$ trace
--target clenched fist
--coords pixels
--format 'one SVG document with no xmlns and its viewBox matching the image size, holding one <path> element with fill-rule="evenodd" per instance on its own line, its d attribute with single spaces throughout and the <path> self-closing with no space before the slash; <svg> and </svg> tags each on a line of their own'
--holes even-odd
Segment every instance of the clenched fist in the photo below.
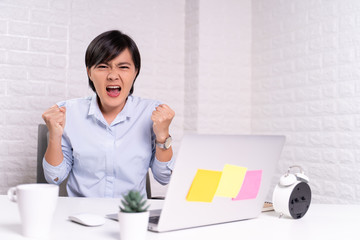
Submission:
<svg viewBox="0 0 360 240">
<path fill-rule="evenodd" d="M 165 104 L 162 104 L 155 108 L 156 109 L 152 114 L 151 119 L 153 122 L 153 129 L 156 136 L 157 141 L 163 143 L 161 142 L 165 142 L 166 139 L 169 135 L 169 127 L 171 122 L 175 115 L 175 113 L 169 106 Z"/>
<path fill-rule="evenodd" d="M 64 107 L 59 107 L 56 105 L 54 105 L 43 113 L 42 117 L 46 124 L 49 131 L 49 137 L 52 138 L 61 138 L 65 126 L 66 114 L 66 108 Z"/>
</svg>

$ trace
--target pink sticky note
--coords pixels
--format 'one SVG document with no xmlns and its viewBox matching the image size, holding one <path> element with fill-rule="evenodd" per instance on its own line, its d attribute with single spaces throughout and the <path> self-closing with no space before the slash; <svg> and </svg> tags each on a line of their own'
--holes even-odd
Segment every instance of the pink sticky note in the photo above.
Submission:
<svg viewBox="0 0 360 240">
<path fill-rule="evenodd" d="M 239 200 L 252 199 L 256 198 L 261 184 L 262 172 L 262 170 L 254 170 L 252 171 L 247 171 L 244 180 L 243 184 L 236 198 L 231 199 L 233 200 Z"/>
</svg>

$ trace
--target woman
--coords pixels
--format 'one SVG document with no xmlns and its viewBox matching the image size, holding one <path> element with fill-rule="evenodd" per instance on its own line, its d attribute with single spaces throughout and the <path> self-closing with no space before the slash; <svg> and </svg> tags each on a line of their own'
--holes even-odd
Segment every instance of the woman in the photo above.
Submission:
<svg viewBox="0 0 360 240">
<path fill-rule="evenodd" d="M 59 184 L 69 175 L 67 190 L 69 196 L 86 197 L 120 197 L 128 191 L 133 189 L 138 190 L 145 194 L 146 176 L 149 167 L 151 168 L 155 179 L 162 184 L 167 184 L 170 179 L 173 153 L 171 146 L 171 138 L 169 132 L 169 126 L 175 114 L 170 107 L 157 101 L 144 99 L 132 95 L 134 88 L 134 83 L 140 71 L 141 62 L 139 52 L 135 42 L 128 36 L 116 30 L 102 33 L 91 42 L 86 51 L 85 62 L 90 86 L 96 94 L 92 97 L 68 100 L 53 106 L 45 112 L 42 116 L 49 130 L 49 143 L 44 157 L 43 164 L 45 177 L 49 183 Z"/>
</svg>

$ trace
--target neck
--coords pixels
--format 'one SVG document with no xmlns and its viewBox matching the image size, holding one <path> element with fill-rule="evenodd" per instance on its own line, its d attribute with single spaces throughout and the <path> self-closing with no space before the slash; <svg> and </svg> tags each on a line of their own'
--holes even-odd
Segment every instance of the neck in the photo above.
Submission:
<svg viewBox="0 0 360 240">
<path fill-rule="evenodd" d="M 113 122 L 118 114 L 122 111 L 124 107 L 126 102 L 125 101 L 124 105 L 113 107 L 109 107 L 103 106 L 99 98 L 97 96 L 98 105 L 103 116 L 106 121 L 110 126 L 112 122 Z"/>
<path fill-rule="evenodd" d="M 109 125 L 111 125 L 111 124 L 115 119 L 118 113 L 102 113 L 104 118 Z"/>
</svg>

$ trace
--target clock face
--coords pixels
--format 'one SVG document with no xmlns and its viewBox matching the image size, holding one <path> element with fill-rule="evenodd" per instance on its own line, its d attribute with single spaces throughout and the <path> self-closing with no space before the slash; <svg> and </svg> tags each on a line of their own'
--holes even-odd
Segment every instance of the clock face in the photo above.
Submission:
<svg viewBox="0 0 360 240">
<path fill-rule="evenodd" d="M 311 202 L 311 190 L 308 184 L 304 182 L 299 182 L 294 188 L 290 196 L 289 201 L 289 211 L 291 215 L 294 219 L 298 219 L 303 217 L 308 210 Z"/>
</svg>

